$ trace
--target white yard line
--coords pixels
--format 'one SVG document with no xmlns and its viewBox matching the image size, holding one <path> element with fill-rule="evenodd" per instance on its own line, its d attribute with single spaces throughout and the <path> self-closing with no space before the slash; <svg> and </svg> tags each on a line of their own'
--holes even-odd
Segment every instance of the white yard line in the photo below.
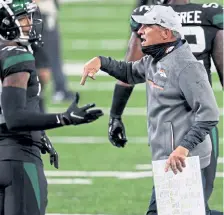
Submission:
<svg viewBox="0 0 224 215">
<path fill-rule="evenodd" d="M 122 179 L 136 179 L 143 178 L 152 177 L 152 171 L 143 171 L 139 172 L 127 171 L 45 171 L 46 178 L 47 177 L 91 177 L 106 177 Z M 224 173 L 222 172 L 217 172 L 216 175 L 216 177 L 221 178 L 219 177 L 224 177 Z"/>
<path fill-rule="evenodd" d="M 63 69 L 66 75 L 68 75 L 72 76 L 77 75 L 81 77 L 82 71 L 83 71 L 83 67 L 85 63 L 85 62 L 80 63 L 76 62 L 78 63 L 70 62 L 72 63 L 67 63 L 63 65 Z M 100 71 L 97 74 L 97 75 L 102 76 L 110 76 L 107 73 Z M 81 84 L 77 85 L 80 86 L 80 85 Z"/>
<path fill-rule="evenodd" d="M 224 164 L 224 158 L 223 157 L 219 157 L 218 160 L 219 165 L 220 164 Z"/>
<path fill-rule="evenodd" d="M 139 178 L 152 177 L 152 172 L 150 171 L 135 172 L 129 171 L 45 171 L 46 178 L 47 177 L 114 177 L 120 179 L 135 179 Z"/>
<path fill-rule="evenodd" d="M 105 144 L 109 142 L 108 138 L 103 136 L 98 137 L 94 136 L 49 136 L 50 140 L 55 144 L 72 144 L 70 145 L 77 144 Z M 128 142 L 134 144 L 147 144 L 148 142 L 148 137 L 146 136 L 144 137 L 128 137 Z M 219 139 L 220 144 L 223 144 L 224 139 L 222 138 Z"/>
<path fill-rule="evenodd" d="M 112 81 L 106 81 L 102 82 L 96 81 L 98 82 L 91 81 L 87 81 L 85 85 L 78 88 L 78 91 L 110 91 L 114 90 L 115 84 L 116 84 L 116 80 Z M 134 91 L 139 91 L 146 92 L 146 88 L 145 84 L 137 84 L 134 89 Z M 221 91 L 222 89 L 222 88 L 219 82 L 214 82 L 213 85 L 213 90 L 216 91 Z M 69 85 L 71 89 L 74 88 L 75 88 L 80 85 L 80 83 L 75 81 L 69 81 Z"/>
<path fill-rule="evenodd" d="M 146 107 L 126 107 L 124 111 L 124 115 L 141 116 L 146 116 Z M 51 113 L 65 112 L 65 108 L 50 107 L 47 111 Z M 109 115 L 110 113 L 110 108 L 100 107 L 96 107 L 102 109 L 105 115 Z"/>
<path fill-rule="evenodd" d="M 68 48 L 70 49 L 78 51 L 79 50 L 103 50 L 120 51 L 125 50 L 127 46 L 127 40 L 119 39 L 112 39 L 104 40 L 106 39 L 94 40 L 77 39 L 72 41 L 71 42 L 71 46 Z"/>
<path fill-rule="evenodd" d="M 136 170 L 152 170 L 152 165 L 150 164 L 137 164 L 136 166 Z"/>
<path fill-rule="evenodd" d="M 108 138 L 106 137 L 87 136 L 86 137 L 78 136 L 73 136 L 75 137 L 69 136 L 49 136 L 50 140 L 54 143 L 69 144 L 104 144 L 109 142 Z M 146 137 L 129 137 L 128 140 L 128 142 L 133 143 L 142 143 L 147 144 L 148 140 L 148 138 Z"/>
<path fill-rule="evenodd" d="M 222 172 L 216 172 L 216 177 L 219 178 L 224 178 L 224 173 Z"/>
<path fill-rule="evenodd" d="M 224 108 L 219 108 L 220 114 L 220 116 L 223 116 L 224 114 Z"/>
<path fill-rule="evenodd" d="M 59 179 L 51 178 L 47 178 L 47 180 L 48 184 L 52 184 L 56 185 L 57 184 L 70 184 L 68 185 L 73 184 L 86 185 L 90 185 L 92 184 L 92 180 L 90 179 L 81 179 L 77 178 L 73 179 L 70 178 L 66 179 Z"/>
<path fill-rule="evenodd" d="M 96 81 L 98 82 L 87 81 L 85 85 L 78 88 L 78 91 L 109 91 L 113 91 L 116 83 L 116 80 L 112 81 L 106 81 L 102 82 Z M 134 91 L 141 91 L 146 92 L 146 88 L 145 84 L 139 84 L 135 86 Z M 77 88 L 75 87 L 80 85 L 79 82 L 69 81 L 69 85 L 71 89 L 74 88 L 76 89 Z"/>
<path fill-rule="evenodd" d="M 147 111 L 146 107 L 127 107 L 126 109 L 125 107 L 124 114 L 122 115 L 129 116 L 146 116 L 146 109 Z M 47 109 L 48 112 L 53 113 L 64 112 L 65 110 L 65 108 L 53 107 L 51 107 Z M 104 114 L 105 115 L 109 115 L 110 113 L 110 108 L 102 107 L 97 107 L 103 110 Z M 224 110 L 223 108 L 219 108 L 220 112 L 220 116 L 223 116 L 224 114 Z"/>
</svg>

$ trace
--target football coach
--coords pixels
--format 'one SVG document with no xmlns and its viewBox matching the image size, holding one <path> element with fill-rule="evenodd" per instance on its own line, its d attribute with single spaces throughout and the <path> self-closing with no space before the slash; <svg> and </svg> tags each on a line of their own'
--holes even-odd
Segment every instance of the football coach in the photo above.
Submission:
<svg viewBox="0 0 224 215">
<path fill-rule="evenodd" d="M 92 59 L 85 64 L 81 82 L 83 86 L 87 77 L 93 78 L 100 69 L 119 80 L 132 85 L 140 83 L 146 83 L 147 87 L 147 114 L 149 142 L 151 146 L 152 156 L 152 160 L 160 160 L 167 159 L 166 165 L 163 170 L 167 172 L 170 167 L 175 174 L 182 172 L 185 165 L 186 156 L 199 156 L 203 182 L 204 182 L 203 169 L 210 164 L 211 148 L 211 141 L 209 133 L 214 126 L 218 123 L 219 117 L 219 110 L 204 66 L 194 57 L 186 40 L 181 40 L 181 34 L 182 26 L 179 18 L 177 14 L 171 7 L 156 5 L 143 15 L 132 15 L 132 19 L 136 22 L 141 24 L 141 28 L 137 32 L 141 39 L 142 50 L 145 55 L 140 61 L 132 62 L 116 61 L 109 57 L 98 56 Z M 157 215 L 155 192 L 154 187 L 147 215 Z M 206 215 L 210 214 L 206 204 Z"/>
</svg>

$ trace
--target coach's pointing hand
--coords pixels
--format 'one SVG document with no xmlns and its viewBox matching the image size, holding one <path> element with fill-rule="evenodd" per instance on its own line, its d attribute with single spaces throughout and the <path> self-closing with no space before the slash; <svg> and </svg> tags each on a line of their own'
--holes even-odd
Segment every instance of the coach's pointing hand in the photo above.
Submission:
<svg viewBox="0 0 224 215">
<path fill-rule="evenodd" d="M 87 78 L 88 77 L 93 78 L 91 79 L 95 79 L 94 75 L 98 72 L 101 66 L 101 61 L 99 57 L 96 57 L 92 59 L 85 64 L 84 69 L 82 76 L 82 78 L 80 84 L 83 85 L 84 85 Z"/>
</svg>

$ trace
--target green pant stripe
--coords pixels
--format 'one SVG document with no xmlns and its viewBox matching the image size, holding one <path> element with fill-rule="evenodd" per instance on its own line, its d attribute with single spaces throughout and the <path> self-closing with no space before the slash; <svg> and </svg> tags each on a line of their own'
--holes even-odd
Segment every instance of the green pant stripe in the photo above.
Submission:
<svg viewBox="0 0 224 215">
<path fill-rule="evenodd" d="M 217 131 L 215 126 L 212 130 L 212 136 L 211 134 L 212 138 L 212 141 L 213 149 L 215 157 L 216 159 L 217 157 L 217 143 L 218 145 L 217 140 Z"/>
<path fill-rule="evenodd" d="M 40 208 L 40 190 L 38 176 L 36 165 L 32 163 L 24 162 L 24 168 L 29 177 L 33 187 L 35 194 L 38 205 L 39 210 Z"/>
</svg>

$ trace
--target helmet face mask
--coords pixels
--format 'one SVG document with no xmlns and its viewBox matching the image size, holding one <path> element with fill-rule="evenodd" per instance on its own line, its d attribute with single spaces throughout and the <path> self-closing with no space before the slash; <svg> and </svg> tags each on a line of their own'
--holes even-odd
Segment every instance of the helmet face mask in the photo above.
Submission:
<svg viewBox="0 0 224 215">
<path fill-rule="evenodd" d="M 29 45 L 30 43 L 37 42 L 35 43 L 41 42 L 42 25 L 42 21 L 40 12 L 35 2 L 32 2 L 32 0 L 0 0 L 0 39 L 2 40 L 9 41 L 13 41 L 21 43 L 23 45 Z M 20 22 L 23 19 L 27 19 L 27 23 L 30 23 L 25 26 L 22 26 Z M 24 32 L 25 28 L 30 30 Z"/>
</svg>

